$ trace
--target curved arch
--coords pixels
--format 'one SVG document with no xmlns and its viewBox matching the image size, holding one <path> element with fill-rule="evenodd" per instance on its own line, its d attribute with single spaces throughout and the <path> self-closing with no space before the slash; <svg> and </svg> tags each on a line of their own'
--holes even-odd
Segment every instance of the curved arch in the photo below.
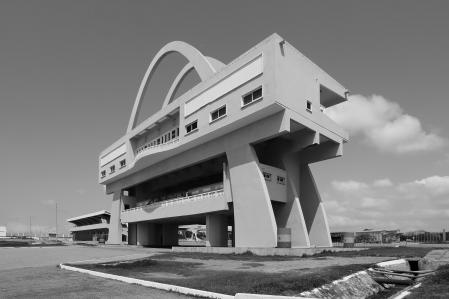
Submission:
<svg viewBox="0 0 449 299">
<path fill-rule="evenodd" d="M 143 96 L 155 70 L 163 58 L 167 55 L 173 52 L 177 52 L 186 58 L 192 66 L 197 72 L 201 80 L 203 81 L 213 75 L 217 70 L 211 62 L 203 56 L 201 52 L 192 46 L 184 42 L 179 41 L 175 41 L 167 44 L 156 54 L 149 66 L 143 78 L 136 97 L 128 125 L 127 132 L 130 132 L 136 124 L 136 118 L 137 114 L 140 109 Z"/>
<path fill-rule="evenodd" d="M 172 84 L 164 100 L 162 107 L 164 107 L 168 105 L 172 100 L 178 89 L 182 83 L 189 73 L 193 70 L 194 66 L 189 61 L 189 63 L 185 65 L 181 71 L 180 71 L 175 79 Z M 207 57 L 207 60 L 212 64 L 216 71 L 218 71 L 226 65 L 220 61 L 216 59 L 211 57 Z"/>
</svg>

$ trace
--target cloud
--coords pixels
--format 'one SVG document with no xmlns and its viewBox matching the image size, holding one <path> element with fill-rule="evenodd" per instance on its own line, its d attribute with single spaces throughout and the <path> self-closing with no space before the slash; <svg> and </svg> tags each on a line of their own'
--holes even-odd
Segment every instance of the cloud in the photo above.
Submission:
<svg viewBox="0 0 449 299">
<path fill-rule="evenodd" d="M 447 140 L 434 133 L 424 131 L 419 119 L 413 116 L 404 113 L 402 109 L 397 103 L 390 101 L 379 95 L 373 95 L 369 98 L 362 95 L 352 95 L 347 102 L 328 108 L 325 113 L 336 122 L 353 135 L 359 135 L 363 136 L 365 142 L 384 152 L 392 152 L 397 154 L 438 150 L 447 144 Z"/>
<path fill-rule="evenodd" d="M 387 178 L 383 179 L 380 179 L 376 180 L 373 182 L 373 186 L 378 187 L 389 187 L 393 186 L 393 184 L 391 180 Z"/>
<path fill-rule="evenodd" d="M 398 186 L 398 191 L 405 193 L 411 193 L 419 195 L 427 195 L 434 196 L 445 195 L 449 195 L 449 176 L 432 176 L 420 180 L 416 180 L 412 182 L 403 183 Z"/>
<path fill-rule="evenodd" d="M 447 221 L 449 214 L 449 176 L 441 176 L 435 175 L 406 182 L 396 183 L 387 178 L 377 179 L 371 183 L 353 180 L 339 181 L 334 181 L 323 199 L 330 226 L 332 231 L 359 230 L 366 228 L 385 229 L 400 229 L 404 231 L 419 229 L 424 229 L 432 231 L 439 231 L 444 228 L 448 230 Z"/>
<path fill-rule="evenodd" d="M 332 182 L 332 186 L 337 190 L 341 192 L 353 192 L 360 191 L 367 188 L 369 186 L 365 183 L 352 180 L 348 180 L 350 181 L 334 181 Z"/>
</svg>

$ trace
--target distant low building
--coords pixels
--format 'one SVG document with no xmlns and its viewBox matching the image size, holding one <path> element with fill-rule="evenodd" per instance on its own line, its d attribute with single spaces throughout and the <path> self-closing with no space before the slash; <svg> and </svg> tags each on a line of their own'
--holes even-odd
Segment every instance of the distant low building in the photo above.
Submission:
<svg viewBox="0 0 449 299">
<path fill-rule="evenodd" d="M 5 238 L 7 235 L 7 230 L 6 226 L 0 226 L 0 238 Z"/>
<path fill-rule="evenodd" d="M 73 241 L 95 241 L 104 242 L 108 240 L 109 228 L 110 217 L 110 213 L 105 210 L 95 212 L 67 219 L 67 221 L 75 226 L 70 229 Z M 126 235 L 122 237 L 126 240 Z"/>
<path fill-rule="evenodd" d="M 400 242 L 400 229 L 392 230 L 382 230 L 364 229 L 366 230 L 352 232 L 354 235 L 354 239 L 355 243 L 385 243 Z M 345 234 L 350 233 L 348 232 L 331 232 L 332 243 L 340 243 L 344 242 L 344 238 Z"/>
</svg>

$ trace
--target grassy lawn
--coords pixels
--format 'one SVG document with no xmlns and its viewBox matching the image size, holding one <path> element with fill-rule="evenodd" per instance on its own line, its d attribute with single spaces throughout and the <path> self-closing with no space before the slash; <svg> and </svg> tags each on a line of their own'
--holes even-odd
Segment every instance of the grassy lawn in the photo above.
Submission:
<svg viewBox="0 0 449 299">
<path fill-rule="evenodd" d="M 62 298 L 66 299 L 85 298 L 128 298 L 157 299 L 161 298 L 168 299 L 189 299 L 191 297 L 140 286 L 92 276 L 70 271 L 62 270 L 52 266 L 44 267 L 29 267 L 20 269 L 4 270 L 0 271 L 0 298 L 28 298 L 33 299 Z"/>
<path fill-rule="evenodd" d="M 97 271 L 166 283 L 198 289 L 233 295 L 238 292 L 244 292 L 264 294 L 291 295 L 298 294 L 303 291 L 309 290 L 358 271 L 365 269 L 372 265 L 362 264 L 326 267 L 310 269 L 302 269 L 299 271 L 288 271 L 280 273 L 267 273 L 252 271 L 220 271 L 201 269 L 201 263 L 197 263 L 170 261 L 163 261 L 150 258 L 141 260 L 122 263 L 111 263 L 84 265 L 77 265 L 75 266 Z M 249 266 L 258 267 L 257 263 L 252 262 L 244 264 Z"/>
<path fill-rule="evenodd" d="M 37 242 L 35 240 L 27 239 L 4 239 L 0 240 L 0 247 L 32 247 L 57 246 L 63 246 L 64 244 L 60 241 L 51 241 L 39 242 L 39 244 L 33 244 L 33 242 Z"/>
<path fill-rule="evenodd" d="M 436 247 L 435 248 L 413 247 L 380 247 L 378 248 L 370 248 L 366 250 L 358 251 L 325 252 L 313 255 L 316 256 L 333 256 L 344 257 L 367 256 L 376 256 L 395 257 L 400 258 L 419 257 L 423 257 L 429 252 L 435 249 L 440 249 Z"/>
<path fill-rule="evenodd" d="M 356 251 L 342 251 L 336 252 L 326 251 L 312 255 L 303 255 L 302 257 L 292 256 L 258 256 L 249 252 L 241 254 L 224 254 L 202 253 L 168 253 L 155 256 L 155 259 L 165 259 L 188 258 L 204 260 L 214 259 L 215 260 L 230 260 L 262 262 L 265 261 L 281 261 L 296 260 L 299 258 L 309 258 L 332 257 L 361 257 L 365 256 L 388 257 L 406 258 L 411 257 L 424 257 L 428 252 L 438 248 L 424 248 L 402 247 L 382 247 L 377 248 L 371 248 L 366 250 Z"/>
</svg>

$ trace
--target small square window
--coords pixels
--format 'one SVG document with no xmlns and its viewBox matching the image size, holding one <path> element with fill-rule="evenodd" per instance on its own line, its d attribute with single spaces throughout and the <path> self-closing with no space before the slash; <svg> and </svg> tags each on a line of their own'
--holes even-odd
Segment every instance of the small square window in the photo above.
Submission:
<svg viewBox="0 0 449 299">
<path fill-rule="evenodd" d="M 271 175 L 272 177 L 271 173 L 265 172 L 263 172 L 264 179 L 267 181 L 271 181 Z"/>
<path fill-rule="evenodd" d="M 192 122 L 187 125 L 186 126 L 186 133 L 190 133 L 196 130 L 197 130 L 198 126 L 197 128 L 197 123 L 198 121 L 196 120 Z"/>
<path fill-rule="evenodd" d="M 124 159 L 120 161 L 120 168 L 122 168 L 126 166 L 126 159 Z"/>
<path fill-rule="evenodd" d="M 312 110 L 312 102 L 308 101 L 306 103 L 306 107 L 309 112 L 313 111 Z"/>
<path fill-rule="evenodd" d="M 106 171 L 104 170 L 102 171 L 101 172 L 101 178 L 104 178 L 106 175 Z"/>
<path fill-rule="evenodd" d="M 226 105 L 223 106 L 211 112 L 211 121 L 214 121 L 223 117 L 226 116 Z"/>
<path fill-rule="evenodd" d="M 279 176 L 277 176 L 277 183 L 280 184 L 285 185 L 285 177 Z"/>
<path fill-rule="evenodd" d="M 252 103 L 261 99 L 262 99 L 262 87 L 258 87 L 258 88 L 243 96 L 242 105 L 242 107 L 244 107 Z"/>
<path fill-rule="evenodd" d="M 115 165 L 111 165 L 113 166 L 110 166 L 110 173 L 114 173 L 115 171 Z"/>
</svg>

